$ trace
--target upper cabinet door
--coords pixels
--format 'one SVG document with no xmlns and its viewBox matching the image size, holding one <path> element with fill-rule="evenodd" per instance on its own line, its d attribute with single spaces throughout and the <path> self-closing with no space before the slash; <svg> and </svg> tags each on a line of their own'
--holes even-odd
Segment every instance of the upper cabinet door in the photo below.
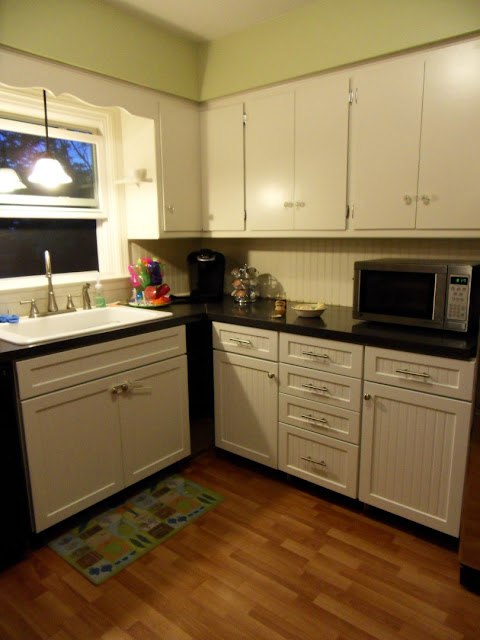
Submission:
<svg viewBox="0 0 480 640">
<path fill-rule="evenodd" d="M 245 224 L 244 177 L 244 145 L 243 102 L 201 112 L 202 189 L 203 201 L 203 229 L 207 231 L 244 231 Z"/>
<path fill-rule="evenodd" d="M 352 114 L 352 175 L 350 203 L 354 205 L 353 228 L 358 229 L 415 229 L 418 167 L 424 70 L 423 58 L 418 56 L 377 63 L 363 67 L 355 73 L 353 86 L 354 98 Z"/>
<path fill-rule="evenodd" d="M 474 229 L 479 227 L 480 132 L 480 43 L 477 41 L 454 46 L 432 53 L 427 59 L 425 69 L 425 85 L 421 142 L 417 216 L 417 228 L 430 229 Z"/>
<path fill-rule="evenodd" d="M 347 177 L 349 104 L 349 77 L 343 74 L 322 77 L 311 81 L 295 92 L 295 190 L 294 229 L 299 230 L 343 230 L 346 226 L 346 199 Z"/>
<path fill-rule="evenodd" d="M 252 231 L 264 230 L 268 231 L 293 229 L 294 211 L 294 96 L 293 91 L 254 99 L 247 99 L 246 106 L 245 152 L 246 166 L 246 200 L 247 230 Z"/>
<path fill-rule="evenodd" d="M 199 113 L 197 104 L 175 101 L 165 99 L 160 102 L 161 134 L 161 148 L 163 187 L 163 231 L 171 232 L 202 231 L 200 168 L 200 132 Z"/>
</svg>

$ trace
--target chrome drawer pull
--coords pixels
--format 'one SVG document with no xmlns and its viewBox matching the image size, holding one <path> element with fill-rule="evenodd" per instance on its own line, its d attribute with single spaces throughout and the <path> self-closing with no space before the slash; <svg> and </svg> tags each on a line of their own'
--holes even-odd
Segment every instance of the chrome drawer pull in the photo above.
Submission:
<svg viewBox="0 0 480 640">
<path fill-rule="evenodd" d="M 319 358 L 328 359 L 329 359 L 329 355 L 327 354 L 319 354 L 312 352 L 307 352 L 303 351 L 302 354 L 303 355 L 311 356 Z"/>
<path fill-rule="evenodd" d="M 313 463 L 323 467 L 326 469 L 327 469 L 327 465 L 324 460 L 320 461 L 316 461 L 309 456 L 307 457 L 301 457 L 301 460 L 305 460 L 305 461 Z"/>
<path fill-rule="evenodd" d="M 239 344 L 251 345 L 252 347 L 252 342 L 248 340 L 245 340 L 237 338 L 229 338 L 229 340 L 235 342 Z"/>
<path fill-rule="evenodd" d="M 328 388 L 326 387 L 316 387 L 312 384 L 310 383 L 306 384 L 302 384 L 301 386 L 310 390 L 326 392 L 328 391 Z"/>
<path fill-rule="evenodd" d="M 328 425 L 328 421 L 324 418 L 317 418 L 311 415 L 307 415 L 301 414 L 301 416 L 300 417 L 305 419 L 308 420 L 317 422 L 321 423 L 325 425 Z"/>
<path fill-rule="evenodd" d="M 398 369 L 394 370 L 398 373 L 400 373 L 425 378 L 430 378 L 430 374 L 426 373 L 418 372 L 411 371 L 407 369 Z"/>
</svg>

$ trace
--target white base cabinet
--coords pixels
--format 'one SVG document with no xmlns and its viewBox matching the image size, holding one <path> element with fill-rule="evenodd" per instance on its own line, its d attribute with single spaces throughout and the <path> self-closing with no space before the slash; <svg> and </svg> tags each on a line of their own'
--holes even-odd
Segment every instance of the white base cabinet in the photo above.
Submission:
<svg viewBox="0 0 480 640">
<path fill-rule="evenodd" d="M 277 468 L 278 412 L 278 379 L 277 346 L 278 336 L 276 332 L 255 329 L 220 323 L 213 323 L 214 369 L 215 413 L 215 443 L 218 447 L 273 468 Z"/>
<path fill-rule="evenodd" d="M 438 389 L 438 385 L 449 380 L 444 376 L 447 359 L 366 347 L 365 377 L 390 376 L 390 384 L 380 384 L 366 380 L 364 390 L 359 488 L 359 500 L 453 536 L 459 536 L 461 509 L 470 427 L 472 405 L 470 401 L 474 364 L 451 360 L 448 369 L 450 373 L 457 368 L 464 380 L 464 401 L 415 390 L 421 385 L 427 390 Z M 398 384 L 395 384 L 393 371 L 397 371 Z M 466 375 L 469 368 L 471 375 Z"/>
<path fill-rule="evenodd" d="M 172 351 L 185 352 L 184 326 L 142 335 L 19 362 L 17 368 L 21 392 L 24 396 L 21 406 L 31 499 L 35 531 L 39 532 L 190 454 L 190 446 L 186 355 L 168 357 Z M 125 357 L 133 349 L 137 361 L 154 359 L 158 361 L 131 369 L 127 368 Z M 43 384 L 47 387 L 60 387 L 47 393 L 38 393 L 36 381 L 38 371 L 43 371 Z M 112 375 L 101 376 L 99 371 L 113 367 L 118 371 Z M 72 384 L 75 378 L 88 380 Z"/>
</svg>

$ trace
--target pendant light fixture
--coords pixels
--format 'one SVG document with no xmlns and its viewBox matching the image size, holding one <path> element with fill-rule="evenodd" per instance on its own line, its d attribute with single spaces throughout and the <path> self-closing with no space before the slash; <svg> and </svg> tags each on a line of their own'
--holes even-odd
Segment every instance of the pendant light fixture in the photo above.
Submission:
<svg viewBox="0 0 480 640">
<path fill-rule="evenodd" d="M 44 89 L 43 91 L 45 126 L 46 150 L 44 154 L 38 159 L 31 174 L 28 179 L 31 183 L 40 184 L 46 188 L 53 189 L 63 184 L 67 184 L 72 182 L 72 178 L 66 174 L 59 161 L 55 159 L 49 148 L 47 109 L 46 92 Z"/>
</svg>

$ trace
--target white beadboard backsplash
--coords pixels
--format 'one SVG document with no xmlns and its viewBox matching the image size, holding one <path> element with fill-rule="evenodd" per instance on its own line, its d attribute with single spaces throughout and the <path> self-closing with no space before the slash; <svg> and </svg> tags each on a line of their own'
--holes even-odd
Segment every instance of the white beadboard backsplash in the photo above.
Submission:
<svg viewBox="0 0 480 640">
<path fill-rule="evenodd" d="M 231 270 L 246 263 L 257 268 L 260 274 L 260 294 L 265 297 L 271 297 L 284 290 L 289 300 L 312 302 L 321 301 L 331 305 L 351 306 L 353 294 L 353 264 L 358 260 L 385 257 L 396 257 L 441 258 L 447 260 L 461 259 L 468 261 L 480 261 L 480 240 L 448 239 L 249 239 L 206 239 L 168 240 L 131 243 L 131 259 L 135 260 L 146 255 L 155 256 L 165 263 L 165 280 L 170 286 L 173 293 L 184 293 L 189 291 L 187 260 L 188 253 L 205 246 L 224 254 L 226 259 L 225 292 L 231 293 Z"/>
<path fill-rule="evenodd" d="M 289 300 L 312 302 L 322 301 L 330 305 L 351 306 L 353 295 L 353 265 L 356 260 L 395 256 L 455 259 L 480 262 L 480 240 L 441 239 L 437 240 L 379 239 L 288 239 L 172 239 L 156 241 L 130 242 L 130 262 L 146 256 L 155 257 L 165 264 L 164 280 L 175 294 L 189 293 L 190 289 L 187 261 L 188 254 L 205 246 L 224 254 L 226 259 L 225 292 L 230 294 L 233 277 L 229 274 L 233 268 L 246 264 L 258 268 L 261 296 L 272 297 L 284 290 Z M 39 288 L 18 292 L 11 290 L 0 293 L 0 313 L 28 314 L 28 305 L 21 306 L 18 300 L 36 297 L 41 311 L 46 307 L 46 279 Z M 103 282 L 108 302 L 127 299 L 132 291 L 128 274 L 123 278 Z M 81 285 L 54 285 L 59 305 L 66 303 L 67 292 L 79 296 Z M 81 302 L 77 296 L 74 302 L 80 306 Z"/>
</svg>

